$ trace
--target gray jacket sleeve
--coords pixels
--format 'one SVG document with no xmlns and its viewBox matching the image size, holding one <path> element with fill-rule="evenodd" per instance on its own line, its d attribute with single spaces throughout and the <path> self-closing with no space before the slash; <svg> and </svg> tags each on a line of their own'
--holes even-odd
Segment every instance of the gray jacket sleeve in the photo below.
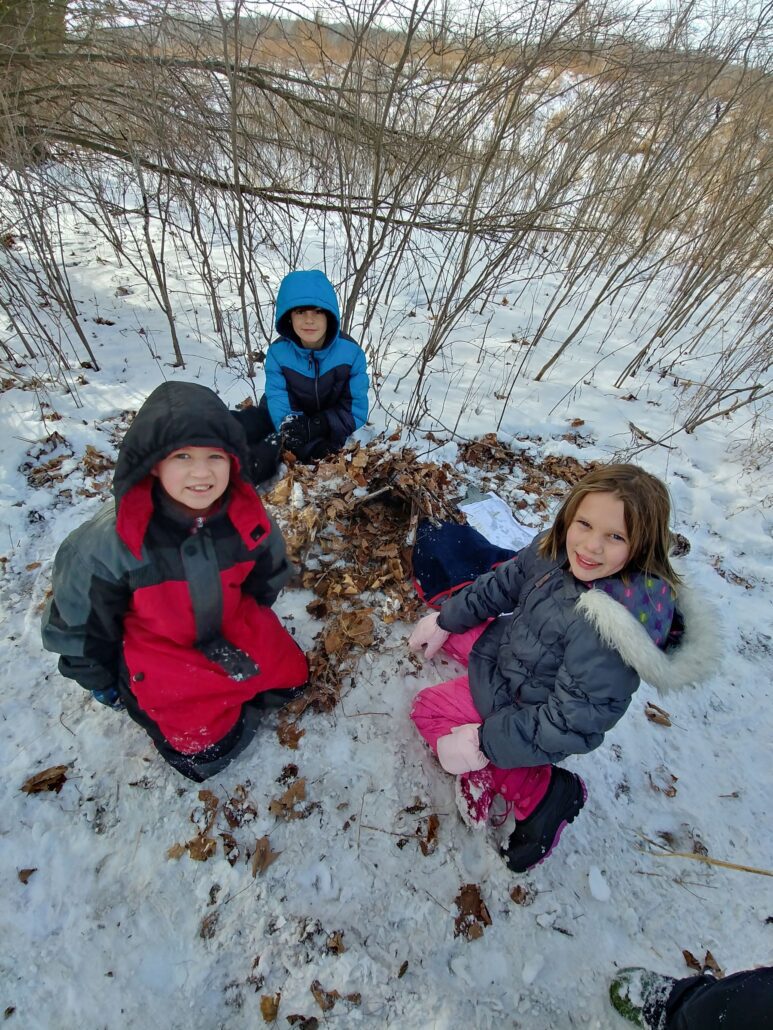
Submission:
<svg viewBox="0 0 773 1030">
<path fill-rule="evenodd" d="M 93 522 L 81 527 L 68 537 L 59 548 L 54 563 L 52 581 L 52 596 L 43 615 L 42 640 L 44 648 L 60 655 L 59 670 L 62 675 L 75 680 L 88 690 L 103 690 L 116 686 L 122 653 L 123 621 L 130 599 L 130 593 L 121 576 L 96 556 L 94 542 L 101 535 Z"/>
<path fill-rule="evenodd" d="M 544 764 L 554 764 L 573 754 L 584 754 L 598 747 L 607 731 L 617 723 L 629 706 L 631 697 L 639 684 L 639 676 L 614 650 L 604 646 L 588 622 L 579 613 L 568 625 L 563 661 L 557 673 L 553 690 L 548 693 L 543 703 L 506 705 L 493 713 L 482 724 L 480 735 L 482 749 L 494 764 L 504 768 L 527 767 Z"/>
<path fill-rule="evenodd" d="M 453 633 L 463 632 L 501 614 L 513 611 L 517 604 L 521 589 L 525 581 L 530 558 L 528 548 L 495 569 L 478 577 L 475 581 L 445 602 L 441 607 L 438 623 L 441 628 Z"/>
</svg>

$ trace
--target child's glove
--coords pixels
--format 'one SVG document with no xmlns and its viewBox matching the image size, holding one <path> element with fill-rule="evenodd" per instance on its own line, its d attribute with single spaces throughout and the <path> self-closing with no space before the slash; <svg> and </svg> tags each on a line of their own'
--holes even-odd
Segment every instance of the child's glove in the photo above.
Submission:
<svg viewBox="0 0 773 1030">
<path fill-rule="evenodd" d="M 300 415 L 290 416 L 282 422 L 281 433 L 284 446 L 292 450 L 301 448 L 312 441 L 327 436 L 329 432 L 329 420 L 323 411 L 313 416 Z"/>
<path fill-rule="evenodd" d="M 409 647 L 414 651 L 418 651 L 426 645 L 425 656 L 428 659 L 432 658 L 442 647 L 451 634 L 438 626 L 438 612 L 433 612 L 422 618 L 416 626 L 408 640 Z"/>
<path fill-rule="evenodd" d="M 112 687 L 103 690 L 93 690 L 92 695 L 96 701 L 117 711 L 123 710 L 125 706 L 116 688 Z"/>
<path fill-rule="evenodd" d="M 457 726 L 448 734 L 437 739 L 437 754 L 441 765 L 447 772 L 457 775 L 468 772 L 480 770 L 489 764 L 489 760 L 480 749 L 479 738 L 479 723 L 471 723 Z"/>
</svg>

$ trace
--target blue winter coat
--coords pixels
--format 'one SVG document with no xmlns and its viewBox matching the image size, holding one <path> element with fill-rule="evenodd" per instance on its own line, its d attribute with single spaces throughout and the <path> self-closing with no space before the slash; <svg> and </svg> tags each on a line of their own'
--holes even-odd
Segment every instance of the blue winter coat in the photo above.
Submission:
<svg viewBox="0 0 773 1030">
<path fill-rule="evenodd" d="M 322 272 L 315 270 L 299 270 L 288 274 L 282 281 L 277 296 L 275 325 L 280 337 L 269 346 L 265 364 L 265 393 L 269 411 L 275 430 L 291 414 L 315 415 L 323 411 L 327 417 L 331 442 L 336 447 L 341 446 L 349 435 L 365 423 L 368 412 L 368 378 L 364 351 L 352 338 L 341 332 L 339 306 L 332 284 Z M 291 331 L 290 310 L 301 306 L 319 307 L 328 313 L 328 331 L 325 345 L 318 350 L 305 349 Z"/>
</svg>

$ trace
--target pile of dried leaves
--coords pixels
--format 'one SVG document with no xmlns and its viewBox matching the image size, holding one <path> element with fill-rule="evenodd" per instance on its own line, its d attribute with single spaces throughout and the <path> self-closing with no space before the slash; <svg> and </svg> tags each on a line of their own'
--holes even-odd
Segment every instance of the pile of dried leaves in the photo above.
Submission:
<svg viewBox="0 0 773 1030">
<path fill-rule="evenodd" d="M 597 465 L 593 462 L 583 463 L 568 455 L 545 455 L 537 459 L 530 449 L 512 449 L 498 440 L 496 433 L 490 433 L 468 442 L 459 448 L 459 461 L 490 473 L 490 486 L 486 483 L 486 488 L 501 490 L 505 480 L 517 475 L 519 491 L 533 496 L 533 500 L 520 499 L 515 506 L 522 509 L 528 508 L 536 512 L 545 512 L 557 500 L 563 497 L 567 491 Z M 576 432 L 564 435 L 563 439 L 578 445 L 581 439 Z M 539 438 L 529 438 L 529 443 L 538 445 L 542 442 Z M 571 423 L 573 427 L 584 424 L 577 418 Z"/>
<path fill-rule="evenodd" d="M 389 450 L 388 442 L 377 441 L 365 446 L 355 444 L 311 467 L 290 461 L 286 475 L 264 499 L 283 530 L 290 558 L 300 569 L 300 584 L 317 595 L 306 609 L 324 625 L 309 656 L 311 689 L 288 708 L 289 715 L 298 715 L 310 705 L 319 711 L 329 710 L 337 703 L 343 683 L 353 673 L 358 656 L 377 642 L 382 627 L 400 618 L 411 622 L 422 610 L 412 583 L 411 552 L 420 518 L 461 520 L 455 503 L 465 490 L 461 477 L 449 464 L 420 464 L 410 449 Z"/>
</svg>

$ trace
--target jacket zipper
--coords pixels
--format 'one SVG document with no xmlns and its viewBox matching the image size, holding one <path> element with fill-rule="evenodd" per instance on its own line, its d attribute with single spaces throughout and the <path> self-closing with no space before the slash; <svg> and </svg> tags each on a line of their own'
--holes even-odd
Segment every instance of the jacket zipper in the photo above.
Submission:
<svg viewBox="0 0 773 1030">
<path fill-rule="evenodd" d="M 556 566 L 555 568 L 542 575 L 533 585 L 527 593 L 527 595 L 519 602 L 519 607 L 522 607 L 526 600 L 530 597 L 531 593 L 539 589 L 554 576 L 563 571 L 563 570 L 560 566 Z"/>
<path fill-rule="evenodd" d="M 314 352 L 310 352 L 309 357 L 309 368 L 313 363 L 314 373 L 314 383 L 316 404 L 316 408 L 318 412 L 321 410 L 319 398 L 318 386 L 319 380 L 319 365 Z"/>
</svg>

